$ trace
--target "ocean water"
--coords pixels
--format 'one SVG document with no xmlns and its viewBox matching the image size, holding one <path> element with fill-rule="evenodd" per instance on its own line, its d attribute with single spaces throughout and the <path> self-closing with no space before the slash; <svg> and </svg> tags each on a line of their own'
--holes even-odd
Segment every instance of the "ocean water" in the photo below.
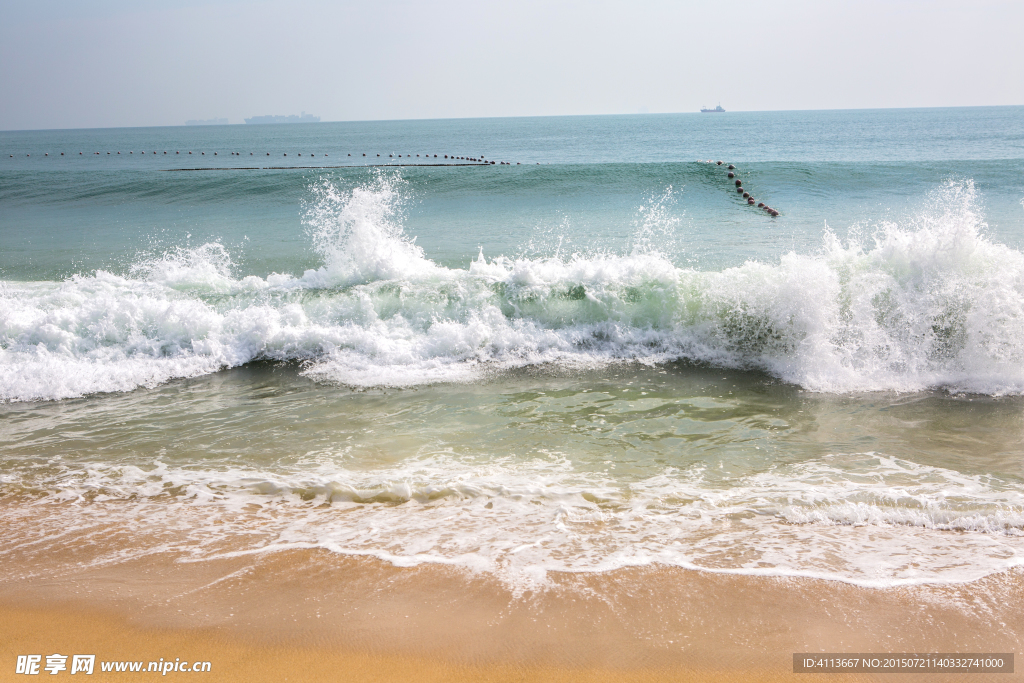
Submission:
<svg viewBox="0 0 1024 683">
<path fill-rule="evenodd" d="M 401 566 L 438 563 L 491 574 L 518 586 L 542 586 L 550 572 L 590 572 L 653 564 L 740 574 L 821 577 L 870 586 L 971 581 L 1024 563 L 1024 108 L 698 114 L 12 132 L 0 132 L 0 482 L 8 547 L 53 552 L 71 532 L 90 538 L 92 563 L 170 552 L 190 560 L 304 547 L 381 558 Z M 779 211 L 774 217 L 743 200 L 726 174 L 730 163 L 746 191 Z"/>
</svg>

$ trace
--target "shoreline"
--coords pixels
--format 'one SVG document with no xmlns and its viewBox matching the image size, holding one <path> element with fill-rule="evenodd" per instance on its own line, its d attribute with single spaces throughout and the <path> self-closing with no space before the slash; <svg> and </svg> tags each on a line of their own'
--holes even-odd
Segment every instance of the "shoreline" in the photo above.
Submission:
<svg viewBox="0 0 1024 683">
<path fill-rule="evenodd" d="M 883 680 L 899 674 L 793 674 L 792 655 L 797 652 L 1019 652 L 1024 619 L 1020 609 L 1024 572 L 1012 571 L 968 584 L 875 589 L 813 579 L 787 579 L 721 575 L 663 567 L 618 570 L 602 574 L 554 574 L 546 589 L 516 592 L 491 577 L 438 566 L 396 567 L 375 559 L 343 556 L 321 550 L 291 550 L 197 561 L 164 553 L 119 564 L 76 565 L 71 556 L 35 562 L 23 574 L 0 581 L 0 633 L 9 665 L 18 654 L 91 653 L 100 661 L 177 657 L 214 662 L 218 680 L 295 680 L 317 680 L 317 666 L 332 680 L 416 678 L 443 681 L 680 681 Z M 1017 674 L 975 674 L 970 680 L 1021 680 Z M 959 680 L 956 676 L 930 675 L 928 680 Z"/>
</svg>

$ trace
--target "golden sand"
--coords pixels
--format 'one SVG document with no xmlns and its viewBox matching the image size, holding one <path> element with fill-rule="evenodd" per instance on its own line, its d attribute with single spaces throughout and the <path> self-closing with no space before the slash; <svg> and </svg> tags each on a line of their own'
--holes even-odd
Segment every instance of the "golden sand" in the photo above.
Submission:
<svg viewBox="0 0 1024 683">
<path fill-rule="evenodd" d="M 151 678 L 158 674 L 103 673 L 98 661 L 153 661 L 184 656 L 187 661 L 210 661 L 210 673 L 168 673 L 169 680 L 180 678 L 230 682 L 285 681 L 389 681 L 501 683 L 531 681 L 556 683 L 591 682 L 644 683 L 658 681 L 748 681 L 754 683 L 800 678 L 783 670 L 720 670 L 673 667 L 629 669 L 550 667 L 506 662 L 475 665 L 434 658 L 355 651 L 323 646 L 273 645 L 226 636 L 208 629 L 146 629 L 133 626 L 121 618 L 93 610 L 51 608 L 46 610 L 0 607 L 0 656 L 8 672 L 0 674 L 0 680 L 8 680 L 17 654 L 38 653 L 42 643 L 46 643 L 45 654 L 99 654 L 93 675 L 87 681 L 120 681 L 132 676 Z M 821 681 L 855 680 L 850 676 L 817 676 L 813 679 Z"/>
<path fill-rule="evenodd" d="M 338 680 L 499 681 L 689 681 L 887 680 L 885 676 L 792 674 L 793 652 L 1019 652 L 1024 625 L 1022 574 L 1013 572 L 965 585 L 892 589 L 866 589 L 835 582 L 720 575 L 669 568 L 630 569 L 600 574 L 554 576 L 546 589 L 517 592 L 488 577 L 432 566 L 397 568 L 374 559 L 345 557 L 322 551 L 290 551 L 184 563 L 180 557 L 154 556 L 114 565 L 83 565 L 53 556 L 50 563 L 7 564 L 7 578 L 0 581 L 1 680 L 7 680 L 17 654 L 95 654 L 98 661 L 210 660 L 212 681 Z M 1018 675 L 971 676 L 970 681 L 1021 679 Z M 121 680 L 129 674 L 110 673 L 110 680 Z M 928 681 L 959 679 L 929 675 Z M 91 680 L 105 680 L 98 668 Z M 198 675 L 170 672 L 170 678 Z"/>
</svg>

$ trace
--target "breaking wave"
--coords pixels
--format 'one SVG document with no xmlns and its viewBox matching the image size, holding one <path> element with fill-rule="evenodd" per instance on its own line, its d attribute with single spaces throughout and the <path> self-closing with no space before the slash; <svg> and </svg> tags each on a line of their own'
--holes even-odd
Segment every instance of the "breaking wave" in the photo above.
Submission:
<svg viewBox="0 0 1024 683">
<path fill-rule="evenodd" d="M 883 223 L 866 239 L 843 242 L 827 230 L 816 254 L 787 253 L 776 263 L 754 262 L 715 272 L 679 267 L 658 250 L 650 224 L 639 224 L 627 254 L 573 252 L 550 257 L 478 257 L 461 270 L 434 264 L 403 230 L 403 181 L 380 174 L 373 181 L 346 191 L 324 180 L 311 187 L 304 214 L 311 241 L 324 265 L 299 275 L 241 276 L 222 244 L 179 250 L 138 263 L 124 276 L 102 271 L 57 282 L 0 282 L 0 399 L 8 401 L 60 399 L 100 392 L 124 391 L 260 360 L 300 362 L 307 376 L 358 387 L 473 381 L 494 372 L 536 363 L 591 367 L 614 361 L 662 362 L 681 358 L 724 367 L 758 369 L 816 392 L 947 390 L 995 395 L 1024 393 L 1024 254 L 987 239 L 971 181 L 950 181 L 932 195 L 931 209 L 909 224 Z M 648 213 L 659 214 L 657 200 Z"/>
</svg>

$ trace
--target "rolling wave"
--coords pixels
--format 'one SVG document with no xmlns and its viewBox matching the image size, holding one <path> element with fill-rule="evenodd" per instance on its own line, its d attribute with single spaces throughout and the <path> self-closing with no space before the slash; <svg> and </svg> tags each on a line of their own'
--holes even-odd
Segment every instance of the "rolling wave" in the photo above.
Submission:
<svg viewBox="0 0 1024 683">
<path fill-rule="evenodd" d="M 384 174 L 346 191 L 324 179 L 310 187 L 304 220 L 323 265 L 302 274 L 240 275 L 224 245 L 212 243 L 143 260 L 121 275 L 102 271 L 57 282 L 4 282 L 0 288 L 0 398 L 6 401 L 49 400 L 152 386 L 173 378 L 196 376 L 258 360 L 301 362 L 304 373 L 319 380 L 355 386 L 406 386 L 434 382 L 473 381 L 510 368 L 547 363 L 586 367 L 621 361 L 652 363 L 683 359 L 725 367 L 757 369 L 810 390 L 824 392 L 945 390 L 996 395 L 1024 393 L 1024 253 L 987 239 L 971 181 L 949 181 L 932 196 L 934 209 L 909 224 L 884 224 L 867 239 L 844 243 L 827 231 L 816 253 L 784 255 L 777 263 L 750 262 L 717 272 L 680 268 L 657 249 L 657 240 L 640 235 L 628 253 L 577 253 L 555 257 L 488 258 L 482 253 L 464 269 L 440 267 L 402 229 L 403 180 Z"/>
</svg>

